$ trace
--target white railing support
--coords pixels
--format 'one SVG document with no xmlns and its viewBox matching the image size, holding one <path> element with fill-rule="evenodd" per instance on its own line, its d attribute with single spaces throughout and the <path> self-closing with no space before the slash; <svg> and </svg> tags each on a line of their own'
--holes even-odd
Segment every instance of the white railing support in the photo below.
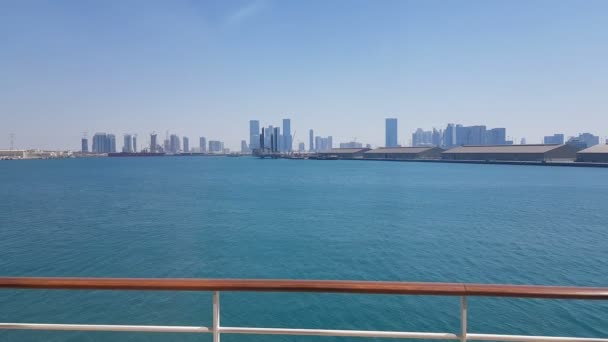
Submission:
<svg viewBox="0 0 608 342">
<path fill-rule="evenodd" d="M 460 341 L 462 342 L 466 342 L 467 340 L 467 297 L 462 295 L 461 300 L 461 330 Z"/>
<path fill-rule="evenodd" d="M 213 294 L 213 325 L 212 329 L 213 333 L 213 342 L 220 342 L 220 304 L 219 291 L 214 291 Z"/>
</svg>

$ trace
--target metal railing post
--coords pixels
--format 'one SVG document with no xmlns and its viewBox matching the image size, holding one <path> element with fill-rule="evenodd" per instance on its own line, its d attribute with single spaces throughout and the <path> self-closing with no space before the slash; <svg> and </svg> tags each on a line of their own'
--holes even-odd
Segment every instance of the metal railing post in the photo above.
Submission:
<svg viewBox="0 0 608 342">
<path fill-rule="evenodd" d="M 462 342 L 466 342 L 467 340 L 467 297 L 462 295 L 461 300 L 461 332 L 460 341 Z"/>
<path fill-rule="evenodd" d="M 213 294 L 213 326 L 212 330 L 213 334 L 213 342 L 220 342 L 220 308 L 219 291 L 214 291 Z"/>
</svg>

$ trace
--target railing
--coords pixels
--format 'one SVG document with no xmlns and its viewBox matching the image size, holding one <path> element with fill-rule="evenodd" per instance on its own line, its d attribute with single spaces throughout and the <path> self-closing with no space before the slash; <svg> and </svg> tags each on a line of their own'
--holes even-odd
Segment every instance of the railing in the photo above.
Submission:
<svg viewBox="0 0 608 342">
<path fill-rule="evenodd" d="M 213 333 L 213 342 L 220 342 L 220 334 L 252 334 L 330 336 L 418 339 L 457 340 L 464 342 L 471 340 L 557 342 L 608 342 L 608 338 L 588 338 L 471 333 L 467 332 L 467 297 L 500 297 L 566 299 L 608 300 L 608 288 L 536 286 L 494 285 L 451 283 L 377 282 L 369 281 L 324 281 L 302 280 L 244 280 L 222 279 L 132 279 L 110 278 L 0 278 L 0 288 L 30 289 L 115 290 L 130 290 L 209 291 L 213 292 L 213 320 L 212 327 L 196 326 L 107 325 L 18 323 L 0 323 L 0 329 L 46 330 L 98 331 L 161 332 L 184 333 Z M 455 296 L 461 297 L 460 320 L 460 333 L 438 332 L 414 332 L 350 330 L 232 327 L 220 326 L 220 291 L 299 292 L 352 293 L 408 295 Z"/>
</svg>

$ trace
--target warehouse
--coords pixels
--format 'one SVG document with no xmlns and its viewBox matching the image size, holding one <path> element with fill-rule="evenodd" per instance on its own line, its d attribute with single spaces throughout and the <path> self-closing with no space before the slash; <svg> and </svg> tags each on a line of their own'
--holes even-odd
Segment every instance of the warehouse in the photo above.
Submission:
<svg viewBox="0 0 608 342">
<path fill-rule="evenodd" d="M 586 149 L 582 150 L 577 153 L 577 162 L 604 163 L 608 163 L 608 145 L 596 145 Z"/>
<path fill-rule="evenodd" d="M 444 149 L 437 147 L 393 147 L 389 148 L 380 148 L 368 151 L 364 153 L 364 159 L 404 160 L 425 159 L 441 159 L 441 155 Z"/>
<path fill-rule="evenodd" d="M 24 159 L 26 158 L 28 154 L 26 150 L 0 150 L 0 159 Z"/>
<path fill-rule="evenodd" d="M 537 145 L 465 145 L 448 150 L 442 153 L 442 159 L 447 160 L 476 161 L 514 161 L 537 162 L 563 162 L 574 161 L 576 157 L 577 148 L 570 145 L 547 145 L 539 144 Z"/>
<path fill-rule="evenodd" d="M 325 152 L 319 152 L 318 154 L 320 158 L 331 159 L 352 159 L 363 158 L 364 152 L 369 151 L 369 148 L 334 148 L 330 150 Z"/>
</svg>

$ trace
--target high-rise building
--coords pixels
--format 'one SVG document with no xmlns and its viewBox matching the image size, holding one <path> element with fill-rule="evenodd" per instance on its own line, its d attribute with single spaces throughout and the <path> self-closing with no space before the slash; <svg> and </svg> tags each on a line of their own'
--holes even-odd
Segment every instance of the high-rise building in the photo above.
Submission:
<svg viewBox="0 0 608 342">
<path fill-rule="evenodd" d="M 486 126 L 482 125 L 477 125 L 473 126 L 466 127 L 466 133 L 467 145 L 486 145 Z"/>
<path fill-rule="evenodd" d="M 587 147 L 591 147 L 599 144 L 599 136 L 596 136 L 590 133 L 582 133 L 578 135 L 579 140 L 580 140 L 584 142 L 587 146 Z"/>
<path fill-rule="evenodd" d="M 92 152 L 95 153 L 102 153 L 105 151 L 106 133 L 95 133 L 97 134 L 93 135 L 92 142 Z"/>
<path fill-rule="evenodd" d="M 527 141 L 525 137 L 523 137 L 522 139 L 521 137 L 520 144 L 521 145 L 526 145 L 527 143 Z"/>
<path fill-rule="evenodd" d="M 334 137 L 330 136 L 324 138 L 316 135 L 315 140 L 315 152 L 326 152 L 332 149 L 333 147 L 333 138 Z"/>
<path fill-rule="evenodd" d="M 178 135 L 172 134 L 169 138 L 169 152 L 174 154 L 178 153 L 181 149 L 180 144 L 180 139 Z"/>
<path fill-rule="evenodd" d="M 272 141 L 271 142 L 274 133 L 274 129 L 272 125 L 269 125 L 266 129 L 265 127 L 264 138 L 264 144 L 265 148 L 271 150 L 273 146 Z"/>
<path fill-rule="evenodd" d="M 431 142 L 433 146 L 442 146 L 443 142 L 443 132 L 440 128 L 440 130 L 433 128 L 432 135 L 432 140 Z"/>
<path fill-rule="evenodd" d="M 546 144 L 564 144 L 565 138 L 564 139 L 564 134 L 555 134 L 551 136 L 545 136 L 543 141 L 545 145 Z"/>
<path fill-rule="evenodd" d="M 106 147 L 107 139 L 107 134 L 105 133 L 97 133 L 93 136 L 92 141 L 92 152 L 95 153 L 107 153 L 106 149 L 109 149 L 109 147 Z"/>
<path fill-rule="evenodd" d="M 132 145 L 133 149 L 133 152 L 136 153 L 137 153 L 138 149 L 137 148 L 137 135 L 134 135 L 132 139 L 133 141 Z"/>
<path fill-rule="evenodd" d="M 224 147 L 223 142 L 219 141 L 210 140 L 209 143 L 209 153 L 223 153 Z"/>
<path fill-rule="evenodd" d="M 205 153 L 207 152 L 207 148 L 206 139 L 205 137 L 200 137 L 199 140 L 199 145 L 200 151 L 201 153 Z"/>
<path fill-rule="evenodd" d="M 412 146 L 416 147 L 421 146 L 432 146 L 433 144 L 433 131 L 424 131 L 420 128 L 418 128 L 412 135 Z"/>
<path fill-rule="evenodd" d="M 456 132 L 456 128 L 455 124 L 451 123 L 449 124 L 448 124 L 443 134 L 443 146 L 447 148 L 449 148 L 453 147 L 457 145 Z"/>
<path fill-rule="evenodd" d="M 183 152 L 186 153 L 190 152 L 189 143 L 189 138 L 184 136 L 182 140 L 183 140 Z"/>
<path fill-rule="evenodd" d="M 94 153 L 112 153 L 116 152 L 116 148 L 115 135 L 111 134 L 101 133 L 97 133 L 93 136 L 92 151 Z"/>
<path fill-rule="evenodd" d="M 395 118 L 388 118 L 386 119 L 385 128 L 385 147 L 397 147 L 398 145 L 398 130 L 397 119 Z"/>
<path fill-rule="evenodd" d="M 259 121 L 257 120 L 250 120 L 249 123 L 250 132 L 249 139 L 249 146 L 251 150 L 259 148 L 260 142 L 260 128 Z"/>
<path fill-rule="evenodd" d="M 133 152 L 132 143 L 132 135 L 128 134 L 125 134 L 123 137 L 123 145 L 122 152 L 127 153 L 131 153 Z"/>
<path fill-rule="evenodd" d="M 313 143 L 314 136 L 313 138 L 314 134 L 313 129 L 310 129 L 309 132 L 309 151 L 312 152 L 314 151 L 314 141 Z"/>
<path fill-rule="evenodd" d="M 110 153 L 115 153 L 116 151 L 116 138 L 114 134 L 108 134 L 107 136 L 109 141 L 109 145 Z"/>
<path fill-rule="evenodd" d="M 88 143 L 88 139 L 85 137 L 81 139 L 81 152 L 83 153 L 87 153 L 89 152 Z"/>
<path fill-rule="evenodd" d="M 250 152 L 249 151 L 249 150 L 246 140 L 242 140 L 241 143 L 241 153 L 245 154 Z"/>
<path fill-rule="evenodd" d="M 298 152 L 302 153 L 306 151 L 304 142 L 299 142 L 298 145 Z"/>
<path fill-rule="evenodd" d="M 505 145 L 506 143 L 506 128 L 492 128 L 494 129 L 487 130 L 486 133 L 486 139 L 485 144 L 490 145 Z"/>
<path fill-rule="evenodd" d="M 157 138 L 157 134 L 153 133 L 150 136 L 150 148 L 149 148 L 151 153 L 157 153 L 158 151 Z"/>
<path fill-rule="evenodd" d="M 293 138 L 291 134 L 291 123 L 290 119 L 283 119 L 282 123 L 283 125 L 283 139 L 281 140 L 283 144 L 282 145 L 281 151 L 287 152 L 291 152 L 293 148 L 293 144 L 292 140 Z"/>
<path fill-rule="evenodd" d="M 272 138 L 273 143 L 273 147 L 272 151 L 275 152 L 279 152 L 279 142 L 281 134 L 280 133 L 280 127 L 274 127 L 274 130 Z"/>
</svg>

